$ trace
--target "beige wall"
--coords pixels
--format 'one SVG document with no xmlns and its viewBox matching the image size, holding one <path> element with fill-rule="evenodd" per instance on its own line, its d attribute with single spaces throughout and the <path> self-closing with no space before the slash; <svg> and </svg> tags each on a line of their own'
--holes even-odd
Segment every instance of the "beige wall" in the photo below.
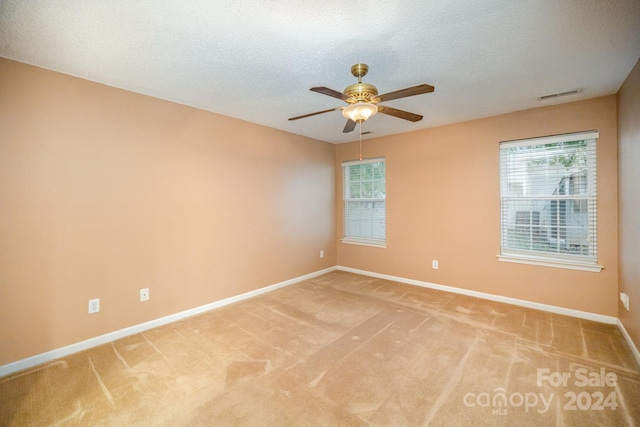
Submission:
<svg viewBox="0 0 640 427">
<path fill-rule="evenodd" d="M 334 210 L 335 146 L 325 143 L 6 60 L 0 58 L 0 365 L 77 342 L 336 265 Z M 100 297 L 102 313 L 87 315 L 87 300 Z M 150 287 L 151 301 L 139 303 L 139 291 L 143 287 Z M 319 259 L 319 250 L 325 250 L 325 259 Z"/>
<path fill-rule="evenodd" d="M 638 348 L 640 346 L 640 207 L 640 62 L 639 60 L 618 93 L 619 168 L 619 197 L 620 281 L 620 290 L 628 294 L 630 298 L 630 312 L 619 303 L 619 316 L 621 321 Z"/>
<path fill-rule="evenodd" d="M 388 249 L 341 244 L 334 239 L 342 236 L 341 161 L 357 158 L 358 144 L 333 145 L 1 59 L 0 61 L 0 365 L 332 266 L 338 265 L 612 316 L 618 315 L 617 133 L 615 96 L 537 109 L 394 136 L 363 141 L 364 157 L 384 156 L 387 160 L 388 216 Z M 587 130 L 598 129 L 599 261 L 606 270 L 592 273 L 499 262 L 496 257 L 500 247 L 498 141 Z M 638 65 L 618 98 L 628 123 L 638 111 Z M 87 299 L 101 297 L 102 313 L 87 316 Z M 623 189 L 621 219 L 623 228 L 633 228 Z M 620 130 L 627 142 L 636 130 L 621 119 Z M 138 289 L 150 287 L 151 301 L 138 303 Z M 621 241 L 622 250 L 638 241 L 634 238 Z M 432 258 L 440 260 L 440 270 L 430 269 Z M 627 328 L 638 332 L 637 316 Z M 628 162 L 625 174 L 638 174 Z M 625 94 L 636 94 L 630 108 Z M 621 149 L 638 153 L 628 142 Z M 639 179 L 622 180 L 628 187 Z"/>
<path fill-rule="evenodd" d="M 343 266 L 540 303 L 617 317 L 618 258 L 617 223 L 617 151 L 616 96 L 610 96 L 591 100 L 541 108 L 415 132 L 363 141 L 363 157 L 385 156 L 387 163 L 387 249 L 338 243 L 338 263 Z M 599 263 L 606 268 L 598 273 L 501 262 L 496 258 L 500 250 L 499 141 L 510 140 L 589 130 L 594 129 L 600 133 L 597 149 L 598 185 L 598 223 Z M 358 158 L 358 143 L 337 146 L 336 169 L 336 195 L 341 198 L 341 161 Z M 336 202 L 337 237 L 342 238 L 342 201 Z M 438 259 L 440 265 L 438 270 L 431 269 L 431 260 Z"/>
</svg>

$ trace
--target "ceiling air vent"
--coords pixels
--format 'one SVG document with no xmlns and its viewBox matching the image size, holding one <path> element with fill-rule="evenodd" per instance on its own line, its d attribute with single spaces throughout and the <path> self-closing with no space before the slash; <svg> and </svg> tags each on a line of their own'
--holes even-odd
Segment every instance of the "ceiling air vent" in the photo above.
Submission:
<svg viewBox="0 0 640 427">
<path fill-rule="evenodd" d="M 536 99 L 540 101 L 555 98 L 578 94 L 582 92 L 582 88 L 578 89 L 577 89 L 569 91 L 552 94 L 541 96 Z"/>
</svg>

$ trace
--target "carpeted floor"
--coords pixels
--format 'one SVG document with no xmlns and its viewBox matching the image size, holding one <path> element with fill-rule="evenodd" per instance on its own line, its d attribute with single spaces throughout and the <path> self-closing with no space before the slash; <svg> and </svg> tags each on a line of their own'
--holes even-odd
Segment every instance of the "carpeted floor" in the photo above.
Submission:
<svg viewBox="0 0 640 427">
<path fill-rule="evenodd" d="M 93 426 L 468 426 L 496 425 L 513 426 L 622 426 L 640 423 L 640 369 L 618 328 L 613 326 L 338 271 L 173 324 L 138 334 L 0 379 L 0 424 L 22 426 L 72 425 Z"/>
</svg>

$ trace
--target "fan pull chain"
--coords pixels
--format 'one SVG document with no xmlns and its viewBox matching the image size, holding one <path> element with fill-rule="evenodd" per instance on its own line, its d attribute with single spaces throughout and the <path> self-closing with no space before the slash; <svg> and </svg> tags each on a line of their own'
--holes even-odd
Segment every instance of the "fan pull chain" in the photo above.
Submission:
<svg viewBox="0 0 640 427">
<path fill-rule="evenodd" d="M 362 122 L 360 122 L 359 125 L 359 160 L 361 161 L 363 160 L 362 153 Z"/>
</svg>

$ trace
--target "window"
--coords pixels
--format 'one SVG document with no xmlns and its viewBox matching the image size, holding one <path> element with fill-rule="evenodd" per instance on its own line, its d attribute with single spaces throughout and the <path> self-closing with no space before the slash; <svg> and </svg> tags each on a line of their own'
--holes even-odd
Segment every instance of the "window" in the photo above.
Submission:
<svg viewBox="0 0 640 427">
<path fill-rule="evenodd" d="M 603 268 L 597 265 L 596 154 L 597 132 L 582 133 L 506 142 L 500 143 L 501 217 L 501 251 L 500 260 L 593 271 L 599 271 Z"/>
<path fill-rule="evenodd" d="M 343 162 L 344 236 L 341 242 L 386 247 L 386 183 L 385 160 L 381 158 Z"/>
</svg>

